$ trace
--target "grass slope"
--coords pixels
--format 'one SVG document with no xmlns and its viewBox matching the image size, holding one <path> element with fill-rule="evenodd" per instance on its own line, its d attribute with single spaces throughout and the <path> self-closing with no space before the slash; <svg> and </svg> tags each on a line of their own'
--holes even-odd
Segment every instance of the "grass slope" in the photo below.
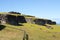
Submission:
<svg viewBox="0 0 60 40">
<path fill-rule="evenodd" d="M 53 29 L 49 29 L 44 26 L 33 24 L 28 23 L 24 23 L 23 26 L 15 26 L 7 24 L 5 24 L 6 28 L 1 31 L 0 32 L 0 40 L 23 40 L 24 32 L 20 30 L 12 29 L 15 28 L 16 28 L 20 29 L 25 30 L 29 37 L 29 40 L 60 40 L 60 25 L 49 25 L 53 27 Z M 13 28 L 11 28 L 12 26 Z"/>
</svg>

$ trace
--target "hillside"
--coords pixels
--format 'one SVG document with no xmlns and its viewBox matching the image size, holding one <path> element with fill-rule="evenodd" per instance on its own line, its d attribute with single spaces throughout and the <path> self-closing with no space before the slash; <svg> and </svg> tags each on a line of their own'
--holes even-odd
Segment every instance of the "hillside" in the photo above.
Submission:
<svg viewBox="0 0 60 40">
<path fill-rule="evenodd" d="M 20 15 L 18 11 L 18 15 L 16 12 L 6 12 L 8 13 L 4 12 L 3 11 L 3 15 L 2 12 L 0 12 L 0 40 L 60 40 L 60 25 L 56 25 L 56 22 L 49 19 L 43 19 L 37 18 L 34 16 L 26 15 L 22 15 L 20 12 Z"/>
<path fill-rule="evenodd" d="M 19 29 L 25 30 L 28 35 L 29 39 L 30 40 L 60 40 L 60 26 L 58 25 L 50 25 L 54 28 L 53 29 L 49 29 L 44 26 L 33 24 L 28 23 L 24 23 L 23 26 L 15 26 L 7 24 L 4 25 L 7 27 L 4 27 L 6 28 L 1 31 L 0 32 L 0 40 L 22 40 L 24 35 L 23 31 L 19 30 L 16 30 Z M 17 29 L 13 29 L 16 28 L 17 28 Z"/>
</svg>

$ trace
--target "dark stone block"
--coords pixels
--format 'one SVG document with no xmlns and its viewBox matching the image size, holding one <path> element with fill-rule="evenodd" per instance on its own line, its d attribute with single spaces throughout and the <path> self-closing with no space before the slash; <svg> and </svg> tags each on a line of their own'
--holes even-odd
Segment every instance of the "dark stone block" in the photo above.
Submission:
<svg viewBox="0 0 60 40">
<path fill-rule="evenodd" d="M 56 25 L 56 22 L 52 22 L 52 25 Z"/>
<path fill-rule="evenodd" d="M 17 19 L 18 22 L 21 23 L 27 23 L 24 17 L 25 16 L 18 16 Z"/>
<path fill-rule="evenodd" d="M 46 21 L 42 19 L 37 19 L 33 21 L 36 23 L 35 24 L 41 25 L 45 25 L 46 23 Z"/>
<path fill-rule="evenodd" d="M 47 24 L 53 25 L 57 25 L 55 24 L 57 23 L 50 20 L 46 20 L 47 22 Z"/>
<path fill-rule="evenodd" d="M 53 22 L 50 20 L 46 20 L 47 22 L 47 24 L 51 24 Z"/>
<path fill-rule="evenodd" d="M 19 16 L 7 15 L 6 18 L 7 16 L 7 21 L 6 22 L 12 25 L 19 25 L 19 23 L 26 23 L 26 21 L 24 17 L 23 16 Z"/>
<path fill-rule="evenodd" d="M 16 16 L 8 15 L 7 16 L 7 21 L 6 22 L 10 24 L 17 25 L 18 23 L 16 19 Z"/>
</svg>

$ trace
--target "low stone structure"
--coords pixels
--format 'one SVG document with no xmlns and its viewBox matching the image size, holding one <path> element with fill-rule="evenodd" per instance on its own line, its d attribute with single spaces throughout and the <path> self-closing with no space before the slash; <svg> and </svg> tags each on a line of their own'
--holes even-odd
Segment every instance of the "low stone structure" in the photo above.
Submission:
<svg viewBox="0 0 60 40">
<path fill-rule="evenodd" d="M 54 25 L 56 25 L 56 22 L 51 20 L 46 20 L 47 24 Z"/>
<path fill-rule="evenodd" d="M 16 15 L 18 14 L 16 13 L 12 14 L 10 13 L 8 14 L 0 14 L 0 24 L 3 25 L 7 23 L 10 24 L 15 25 L 19 25 L 19 23 L 26 23 L 25 17 L 23 16 Z"/>
<path fill-rule="evenodd" d="M 34 20 L 35 24 L 42 25 L 48 24 L 53 25 L 57 25 L 55 24 L 57 23 L 50 20 L 40 19 L 36 19 Z"/>
<path fill-rule="evenodd" d="M 36 19 L 34 20 L 35 24 L 41 25 L 45 25 L 46 23 L 46 21 L 42 19 Z"/>
<path fill-rule="evenodd" d="M 8 14 L 0 14 L 0 24 L 3 24 L 1 25 L 8 23 L 8 24 L 17 25 L 20 23 L 31 23 L 41 25 L 50 24 L 51 25 L 55 25 L 57 23 L 51 20 L 39 19 L 35 18 L 35 16 L 24 15 L 20 15 L 22 14 L 18 12 L 8 12 Z"/>
</svg>

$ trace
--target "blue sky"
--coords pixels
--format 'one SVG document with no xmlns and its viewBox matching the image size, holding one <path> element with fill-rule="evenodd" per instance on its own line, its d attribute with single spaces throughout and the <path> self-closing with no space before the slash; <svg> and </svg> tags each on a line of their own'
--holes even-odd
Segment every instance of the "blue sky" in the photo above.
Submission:
<svg viewBox="0 0 60 40">
<path fill-rule="evenodd" d="M 60 0 L 0 0 L 0 11 L 3 12 L 15 11 L 18 12 L 29 15 L 32 15 L 40 18 L 44 18 L 54 20 L 58 23 L 60 22 Z"/>
</svg>

